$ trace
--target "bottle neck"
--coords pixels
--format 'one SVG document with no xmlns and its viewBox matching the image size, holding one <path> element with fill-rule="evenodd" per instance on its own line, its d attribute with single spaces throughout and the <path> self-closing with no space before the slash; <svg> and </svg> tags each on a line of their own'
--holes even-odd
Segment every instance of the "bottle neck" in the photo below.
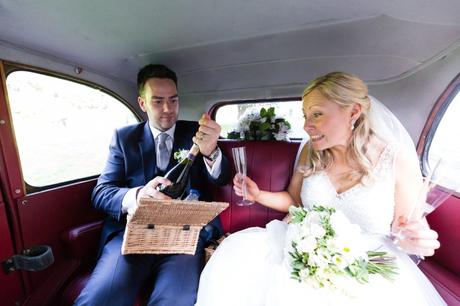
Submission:
<svg viewBox="0 0 460 306">
<path fill-rule="evenodd" d="M 190 149 L 188 153 L 188 158 L 193 160 L 198 154 L 199 152 L 199 147 L 198 145 L 194 143 Z"/>
</svg>

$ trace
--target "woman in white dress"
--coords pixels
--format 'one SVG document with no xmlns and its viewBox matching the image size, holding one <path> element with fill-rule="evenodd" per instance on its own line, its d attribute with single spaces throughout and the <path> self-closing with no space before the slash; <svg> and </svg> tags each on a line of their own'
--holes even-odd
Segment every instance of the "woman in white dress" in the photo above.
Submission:
<svg viewBox="0 0 460 306">
<path fill-rule="evenodd" d="M 332 305 L 445 305 L 444 301 L 406 253 L 431 256 L 438 247 L 437 233 L 430 229 L 426 221 L 406 221 L 412 204 L 416 201 L 422 182 L 418 161 L 410 137 L 396 118 L 382 105 L 376 105 L 368 95 L 367 87 L 362 80 L 353 75 L 340 72 L 333 72 L 318 78 L 309 83 L 303 94 L 304 127 L 311 140 L 301 148 L 296 169 L 286 192 L 269 192 L 260 190 L 255 182 L 245 177 L 248 198 L 273 209 L 287 212 L 289 206 L 299 203 L 305 207 L 321 204 L 331 206 L 343 212 L 351 222 L 359 225 L 374 247 L 380 247 L 396 256 L 399 270 L 395 281 L 390 281 L 379 275 L 371 275 L 369 283 L 356 286 L 351 295 L 310 287 L 291 278 L 285 248 L 287 223 L 276 220 L 269 223 L 265 228 L 251 228 L 233 234 L 224 240 L 207 264 L 201 276 L 196 306 Z M 402 230 L 404 234 L 397 247 L 387 238 L 393 232 Z M 241 177 L 234 177 L 234 191 L 241 196 Z M 395 135 L 403 133 L 406 144 Z"/>
</svg>

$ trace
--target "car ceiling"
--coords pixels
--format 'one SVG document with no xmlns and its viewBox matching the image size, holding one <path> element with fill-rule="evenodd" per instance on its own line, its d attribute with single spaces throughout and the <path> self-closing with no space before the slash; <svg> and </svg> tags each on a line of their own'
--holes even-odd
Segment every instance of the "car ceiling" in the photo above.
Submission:
<svg viewBox="0 0 460 306">
<path fill-rule="evenodd" d="M 137 70 L 146 63 L 155 62 L 165 63 L 177 71 L 184 84 L 182 90 L 190 93 L 251 87 L 283 85 L 280 80 L 287 84 L 297 84 L 316 74 L 333 69 L 352 70 L 371 82 L 390 80 L 403 76 L 460 47 L 460 0 L 430 0 L 382 1 L 360 0 L 231 0 L 176 0 L 100 1 L 90 0 L 68 1 L 52 1 L 0 0 L 0 43 L 56 60 L 79 66 L 105 76 L 130 82 L 134 81 Z M 254 79 L 252 83 L 240 84 L 237 77 L 243 73 Z M 256 80 L 262 74 L 265 78 L 262 84 Z M 199 83 L 203 78 L 209 81 Z"/>
</svg>

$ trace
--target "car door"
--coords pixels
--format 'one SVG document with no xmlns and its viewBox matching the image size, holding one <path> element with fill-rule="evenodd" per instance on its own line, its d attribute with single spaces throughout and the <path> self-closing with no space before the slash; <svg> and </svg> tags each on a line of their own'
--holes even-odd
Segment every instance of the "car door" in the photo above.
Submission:
<svg viewBox="0 0 460 306">
<path fill-rule="evenodd" d="M 3 305 L 42 305 L 53 304 L 57 294 L 66 281 L 80 266 L 81 262 L 71 253 L 75 251 L 64 243 L 63 236 L 69 228 L 102 219 L 102 215 L 91 207 L 90 196 L 106 155 L 97 148 L 91 147 L 88 139 L 97 146 L 103 144 L 107 149 L 111 134 L 116 126 L 137 122 L 138 118 L 130 108 L 110 95 L 78 81 L 28 67 L 0 61 L 2 80 L 0 90 L 0 111 L 1 175 L 3 200 L 0 201 L 0 226 L 2 234 L 0 240 L 0 255 L 3 262 L 12 256 L 34 246 L 45 245 L 51 247 L 54 257 L 54 263 L 47 268 L 37 272 L 19 271 L 0 274 L 1 300 Z M 105 114 L 113 121 L 108 126 L 102 127 Z M 92 161 L 92 156 L 101 154 L 96 162 Z"/>
</svg>

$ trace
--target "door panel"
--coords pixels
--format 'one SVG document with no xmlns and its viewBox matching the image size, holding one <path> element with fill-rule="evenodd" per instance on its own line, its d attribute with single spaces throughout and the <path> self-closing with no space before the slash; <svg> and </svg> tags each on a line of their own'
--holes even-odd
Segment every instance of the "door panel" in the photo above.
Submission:
<svg viewBox="0 0 460 306">
<path fill-rule="evenodd" d="M 79 267 L 80 261 L 74 258 L 71 253 L 65 251 L 61 237 L 62 233 L 71 227 L 101 219 L 102 215 L 92 208 L 90 201 L 91 192 L 97 179 L 91 179 L 75 183 L 71 183 L 37 192 L 27 194 L 21 168 L 21 164 L 18 153 L 10 108 L 8 102 L 3 63 L 0 60 L 0 170 L 1 186 L 3 193 L 0 203 L 0 259 L 3 261 L 29 247 L 37 245 L 47 245 L 52 247 L 55 261 L 51 266 L 41 271 L 34 272 L 18 271 L 7 274 L 0 272 L 0 305 L 13 305 L 17 302 L 22 305 L 53 305 L 58 292 L 69 278 Z"/>
<path fill-rule="evenodd" d="M 16 302 L 20 302 L 24 299 L 24 295 L 20 273 L 14 272 L 7 274 L 2 269 L 0 272 L 0 300 L 2 301 L 2 305 L 15 305 Z M 9 227 L 5 204 L 0 194 L 0 262 L 3 262 L 14 255 L 13 241 Z"/>
<path fill-rule="evenodd" d="M 61 238 L 61 234 L 69 228 L 78 225 L 92 222 L 101 218 L 101 215 L 92 208 L 90 200 L 91 191 L 95 184 L 95 179 L 84 182 L 69 185 L 28 195 L 22 198 L 18 199 L 17 204 L 19 219 L 19 223 L 22 230 L 22 237 L 25 248 L 35 245 L 45 244 L 51 246 L 55 259 L 55 263 L 46 270 L 30 273 L 33 287 L 36 288 L 52 274 L 68 273 L 64 270 L 59 272 L 62 268 L 62 262 L 72 259 L 72 254 L 68 254 L 64 248 Z"/>
</svg>

